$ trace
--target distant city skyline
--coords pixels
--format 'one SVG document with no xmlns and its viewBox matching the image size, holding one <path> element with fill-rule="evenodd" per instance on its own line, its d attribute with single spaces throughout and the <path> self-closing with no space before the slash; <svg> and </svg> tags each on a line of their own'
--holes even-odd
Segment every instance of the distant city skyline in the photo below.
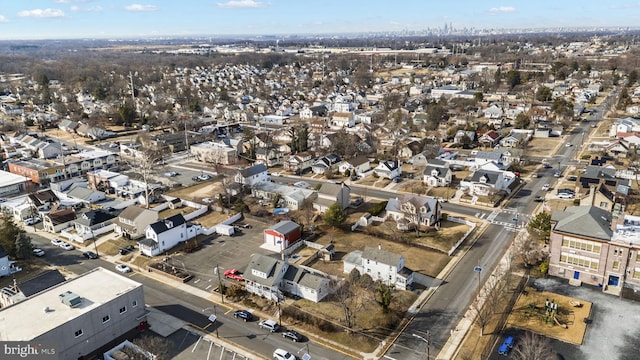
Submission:
<svg viewBox="0 0 640 360">
<path fill-rule="evenodd" d="M 394 1 L 322 0 L 185 0 L 32 0 L 26 1 L 4 0 L 0 9 L 0 40 L 20 40 L 51 39 L 179 37 L 229 35 L 290 35 L 383 32 L 412 32 L 438 29 L 438 31 L 458 31 L 476 29 L 607 28 L 637 28 L 640 21 L 640 2 L 591 0 L 577 1 L 570 0 L 506 1 L 455 0 L 451 1 L 409 0 Z"/>
</svg>

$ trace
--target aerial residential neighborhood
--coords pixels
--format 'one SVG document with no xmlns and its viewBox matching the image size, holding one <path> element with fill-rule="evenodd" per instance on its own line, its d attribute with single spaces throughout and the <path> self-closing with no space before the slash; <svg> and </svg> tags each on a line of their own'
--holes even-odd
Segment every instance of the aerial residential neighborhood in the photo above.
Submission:
<svg viewBox="0 0 640 360">
<path fill-rule="evenodd" d="M 637 72 L 638 50 L 634 32 L 531 33 L 527 35 L 467 32 L 449 25 L 428 35 L 409 35 L 318 38 L 191 39 L 157 39 L 84 42 L 77 40 L 0 43 L 0 211 L 0 332 L 5 341 L 47 342 L 61 359 L 209 359 L 236 359 L 499 359 L 505 356 L 528 360 L 536 350 L 546 359 L 603 359 L 607 345 L 619 349 L 611 358 L 634 349 L 640 327 L 636 317 L 640 286 L 640 195 L 638 184 L 640 131 L 640 83 Z M 620 327 L 631 335 L 617 336 Z"/>
</svg>

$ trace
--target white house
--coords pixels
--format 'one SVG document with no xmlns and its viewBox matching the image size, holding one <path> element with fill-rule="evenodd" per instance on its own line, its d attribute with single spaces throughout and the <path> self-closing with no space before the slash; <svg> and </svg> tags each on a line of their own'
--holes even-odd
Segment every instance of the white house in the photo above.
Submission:
<svg viewBox="0 0 640 360">
<path fill-rule="evenodd" d="M 492 193 L 503 191 L 510 194 L 511 190 L 510 188 L 517 178 L 512 172 L 504 171 L 496 171 L 480 169 L 475 171 L 471 178 L 461 181 L 460 185 L 462 189 L 467 189 L 470 195 L 488 196 Z"/>
<path fill-rule="evenodd" d="M 245 168 L 237 172 L 234 178 L 234 182 L 244 185 L 251 186 L 257 183 L 270 181 L 270 178 L 268 174 L 266 165 L 261 163 Z"/>
<path fill-rule="evenodd" d="M 609 133 L 609 137 L 616 137 L 620 133 L 640 132 L 640 118 L 630 117 L 624 117 L 626 118 L 619 119 L 612 123 Z"/>
<path fill-rule="evenodd" d="M 387 217 L 391 217 L 397 224 L 398 230 L 411 230 L 417 226 L 422 227 L 437 227 L 440 223 L 442 215 L 440 203 L 435 198 L 412 195 L 404 195 L 394 198 L 390 198 L 385 209 Z"/>
<path fill-rule="evenodd" d="M 8 255 L 6 251 L 2 245 L 0 245 L 0 277 L 8 276 L 22 270 L 23 269 L 15 265 L 15 261 L 9 260 Z"/>
<path fill-rule="evenodd" d="M 504 114 L 503 110 L 499 107 L 497 105 L 493 104 L 483 111 L 484 118 L 485 117 L 489 119 L 498 119 L 502 118 Z"/>
<path fill-rule="evenodd" d="M 251 259 L 243 274 L 245 281 L 245 287 L 247 292 L 255 294 L 277 302 L 284 298 L 280 289 L 280 284 L 289 265 L 285 262 L 272 257 L 256 253 L 251 256 Z"/>
<path fill-rule="evenodd" d="M 353 113 L 349 112 L 337 112 L 333 114 L 330 122 L 331 126 L 337 128 L 352 128 L 355 124 Z"/>
<path fill-rule="evenodd" d="M 405 267 L 405 260 L 403 256 L 380 249 L 382 248 L 365 247 L 364 250 L 357 250 L 348 254 L 343 261 L 344 265 L 344 273 L 350 273 L 354 268 L 362 275 L 367 274 L 375 281 L 379 280 L 388 285 L 394 285 L 397 289 L 406 290 L 413 282 L 413 271 Z"/>
<path fill-rule="evenodd" d="M 138 242 L 141 253 L 148 256 L 155 256 L 175 246 L 180 243 L 197 236 L 201 227 L 194 225 L 188 226 L 182 214 L 176 214 L 166 219 L 158 221 L 149 225 L 145 230 L 146 238 Z"/>
<path fill-rule="evenodd" d="M 348 170 L 350 171 L 355 171 L 355 174 L 362 176 L 365 173 L 371 169 L 370 163 L 368 157 L 364 155 L 361 155 L 349 160 L 345 160 L 339 164 L 338 168 L 340 173 L 343 174 Z"/>
<path fill-rule="evenodd" d="M 288 266 L 281 282 L 282 288 L 286 293 L 296 296 L 318 303 L 330 293 L 330 280 L 326 277 L 316 274 L 310 272 L 306 269 L 300 268 L 296 266 Z"/>
<path fill-rule="evenodd" d="M 399 165 L 399 161 L 389 160 L 387 161 L 381 161 L 375 169 L 374 167 L 374 172 L 378 177 L 392 179 L 401 175 L 402 171 Z"/>
<path fill-rule="evenodd" d="M 435 159 L 431 159 L 427 161 L 427 165 L 423 173 L 423 183 L 424 183 L 431 187 L 445 187 L 451 184 L 452 178 L 453 177 L 452 172 L 449 167 L 447 162 L 441 160 Z"/>
</svg>

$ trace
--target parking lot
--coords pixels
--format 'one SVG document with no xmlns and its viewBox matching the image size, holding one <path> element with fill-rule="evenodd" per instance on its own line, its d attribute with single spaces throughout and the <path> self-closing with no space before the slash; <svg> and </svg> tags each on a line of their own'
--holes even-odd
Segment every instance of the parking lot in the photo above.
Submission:
<svg viewBox="0 0 640 360">
<path fill-rule="evenodd" d="M 202 242 L 202 249 L 193 253 L 172 256 L 168 261 L 174 266 L 185 269 L 195 277 L 189 281 L 190 285 L 211 292 L 218 284 L 218 273 L 216 273 L 216 266 L 221 280 L 226 269 L 237 269 L 242 272 L 248 263 L 252 254 L 256 253 L 265 254 L 274 254 L 259 247 L 263 244 L 263 231 L 268 225 L 257 221 L 245 220 L 241 223 L 251 224 L 251 228 L 240 228 L 239 232 L 231 236 L 214 235 Z"/>
<path fill-rule="evenodd" d="M 171 359 L 178 360 L 204 359 L 229 360 L 243 360 L 247 358 L 228 349 L 212 341 L 197 334 L 184 329 L 180 329 L 167 338 L 170 342 L 172 347 L 177 353 Z"/>
</svg>

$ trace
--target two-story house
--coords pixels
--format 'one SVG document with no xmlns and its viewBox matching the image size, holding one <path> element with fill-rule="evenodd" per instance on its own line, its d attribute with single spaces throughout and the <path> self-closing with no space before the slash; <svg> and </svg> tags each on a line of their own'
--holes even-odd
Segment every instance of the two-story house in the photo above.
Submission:
<svg viewBox="0 0 640 360">
<path fill-rule="evenodd" d="M 243 274 L 245 281 L 245 287 L 246 291 L 266 298 L 270 300 L 278 302 L 284 299 L 280 289 L 280 285 L 289 265 L 285 262 L 272 257 L 256 253 L 251 256 L 251 259 Z"/>
<path fill-rule="evenodd" d="M 343 261 L 344 265 L 344 273 L 349 273 L 354 269 L 362 275 L 367 274 L 375 281 L 379 280 L 385 284 L 390 285 L 394 285 L 397 289 L 404 290 L 409 289 L 413 281 L 413 271 L 405 267 L 405 258 L 401 255 L 382 250 L 381 247 L 376 248 L 372 247 L 365 247 L 364 250 L 357 250 L 348 254 Z"/>
<path fill-rule="evenodd" d="M 328 170 L 334 170 L 337 168 L 337 164 L 340 162 L 340 157 L 334 154 L 328 154 L 317 159 L 313 162 L 312 169 L 313 174 L 324 174 Z"/>
<path fill-rule="evenodd" d="M 257 183 L 270 181 L 270 178 L 268 174 L 267 168 L 265 164 L 260 163 L 243 169 L 238 171 L 235 176 L 234 179 L 235 182 L 250 187 Z"/>
<path fill-rule="evenodd" d="M 442 216 L 440 203 L 434 198 L 411 195 L 404 195 L 394 198 L 390 198 L 385 209 L 387 217 L 391 217 L 397 224 L 398 230 L 409 230 L 414 228 L 439 226 Z"/>
<path fill-rule="evenodd" d="M 311 168 L 314 162 L 314 157 L 309 153 L 304 152 L 289 156 L 283 163 L 283 168 L 288 171 L 294 172 L 296 174 L 300 174 Z"/>
<path fill-rule="evenodd" d="M 473 173 L 471 177 L 463 180 L 460 182 L 461 189 L 468 191 L 469 195 L 486 196 L 503 191 L 508 194 L 511 192 L 512 184 L 515 184 L 517 178 L 515 175 L 511 176 L 514 173 L 503 171 L 498 171 L 479 169 Z"/>
<path fill-rule="evenodd" d="M 130 205 L 122 211 L 114 221 L 114 232 L 128 239 L 132 239 L 134 240 L 144 236 L 147 226 L 158 221 L 158 212 L 140 207 L 135 205 Z"/>
<path fill-rule="evenodd" d="M 374 168 L 374 172 L 378 177 L 383 178 L 392 179 L 401 175 L 402 171 L 398 161 L 394 160 L 388 160 L 386 161 L 382 161 Z"/>
<path fill-rule="evenodd" d="M 146 238 L 138 242 L 140 253 L 147 256 L 155 256 L 175 246 L 180 243 L 190 239 L 198 235 L 201 229 L 199 225 L 189 225 L 181 214 L 176 214 L 166 219 L 160 220 L 147 226 L 145 233 Z"/>
<path fill-rule="evenodd" d="M 339 184 L 329 183 L 323 183 L 321 187 L 318 191 L 317 197 L 313 203 L 313 208 L 323 214 L 329 207 L 335 203 L 338 203 L 341 207 L 343 211 L 345 209 L 351 204 L 350 195 L 351 188 L 347 185 L 343 183 Z"/>
<path fill-rule="evenodd" d="M 71 240 L 83 243 L 87 239 L 95 238 L 95 236 L 99 235 L 111 230 L 113 227 L 112 223 L 120 211 L 112 208 L 107 209 L 96 209 L 88 211 L 79 216 L 73 223 L 73 226 L 75 230 L 75 236 L 71 237 Z"/>
<path fill-rule="evenodd" d="M 445 187 L 450 185 L 453 177 L 453 174 L 447 162 L 437 159 L 431 159 L 427 161 L 427 165 L 423 173 L 423 183 L 424 183 L 431 187 Z"/>
</svg>

